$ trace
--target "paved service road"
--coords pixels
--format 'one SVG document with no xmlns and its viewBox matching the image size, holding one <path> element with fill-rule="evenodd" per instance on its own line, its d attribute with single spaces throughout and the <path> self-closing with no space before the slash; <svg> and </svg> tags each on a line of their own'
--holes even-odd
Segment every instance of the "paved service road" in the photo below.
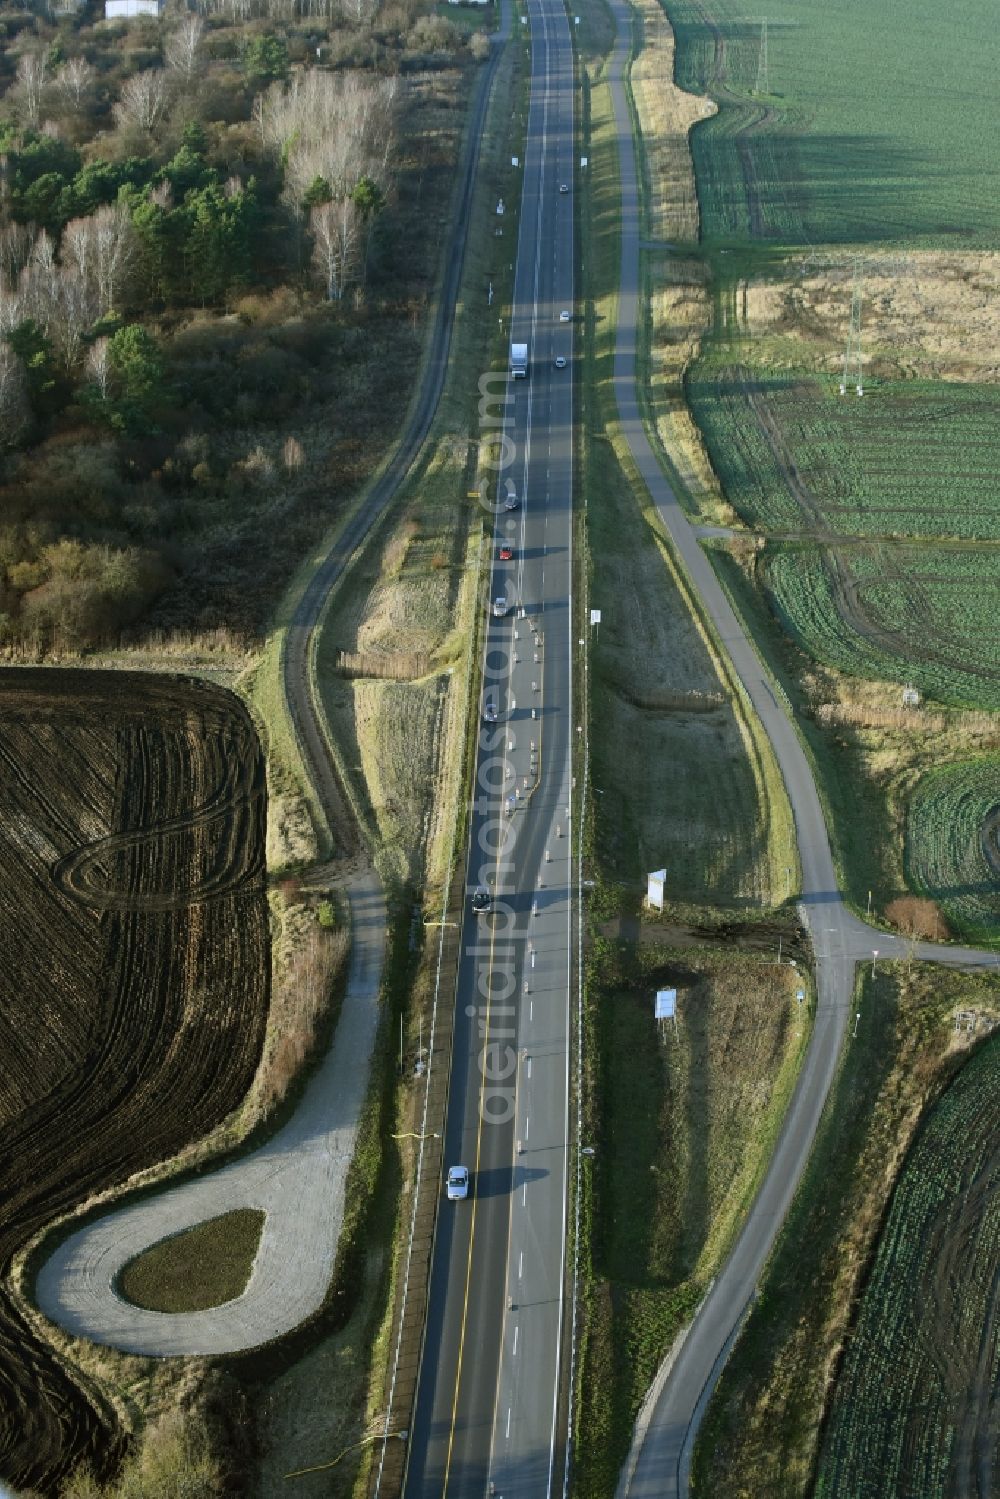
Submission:
<svg viewBox="0 0 1000 1499">
<path fill-rule="evenodd" d="M 484 709 L 497 710 L 499 723 L 481 725 L 470 837 L 468 890 L 486 883 L 497 900 L 491 916 L 464 916 L 445 1149 L 446 1166 L 462 1162 L 473 1174 L 467 1202 L 441 1202 L 432 1262 L 423 1358 L 408 1452 L 405 1492 L 409 1499 L 484 1499 L 492 1482 L 505 1499 L 541 1499 L 563 1481 L 559 1409 L 565 1239 L 571 942 L 572 692 L 572 320 L 560 320 L 561 311 L 573 312 L 573 61 L 568 22 L 561 0 L 529 0 L 532 80 L 510 339 L 529 345 L 528 379 L 493 381 L 498 403 L 506 396 L 505 465 L 497 477 L 497 522 L 490 598 L 505 597 L 510 612 L 489 620 L 484 660 Z M 501 509 L 509 483 L 518 495 L 517 511 Z M 501 540 L 513 545 L 509 563 L 498 560 Z"/>
<path fill-rule="evenodd" d="M 623 81 L 631 14 L 622 0 L 610 0 L 618 32 L 611 77 L 622 186 L 622 259 L 614 381 L 621 425 L 639 470 L 692 583 L 772 743 L 793 808 L 802 872 L 801 913 L 809 928 L 816 960 L 817 1008 L 814 1028 L 802 1069 L 768 1172 L 741 1234 L 696 1317 L 654 1402 L 634 1471 L 622 1488 L 633 1499 L 665 1499 L 686 1494 L 690 1455 L 696 1429 L 802 1173 L 835 1071 L 853 1003 L 855 965 L 858 961 L 909 956 L 910 944 L 865 925 L 844 906 L 839 892 L 828 835 L 811 768 L 784 704 L 780 701 L 650 447 L 640 415 L 636 389 L 636 335 L 640 313 L 640 223 L 634 146 Z M 917 944 L 913 955 L 969 968 L 995 966 L 995 957 L 975 950 Z"/>
<path fill-rule="evenodd" d="M 132 1352 L 156 1355 L 218 1354 L 250 1348 L 290 1331 L 320 1306 L 328 1288 L 343 1215 L 345 1178 L 353 1153 L 376 1031 L 385 931 L 385 898 L 374 870 L 362 868 L 341 887 L 350 907 L 352 951 L 348 983 L 333 1047 L 311 1080 L 292 1120 L 260 1149 L 210 1174 L 108 1214 L 69 1236 L 42 1267 L 34 1291 L 40 1310 L 70 1332 Z M 312 577 L 289 627 L 283 658 L 284 687 L 302 752 L 320 802 L 331 823 L 340 811 L 340 793 L 325 741 L 321 712 L 308 687 L 307 656 L 326 598 L 406 475 L 430 427 L 445 379 L 479 147 L 499 57 L 510 30 L 511 0 L 502 0 L 501 25 L 473 100 L 466 151 L 460 169 L 454 224 L 420 389 L 395 453 Z M 114 1294 L 114 1281 L 126 1262 L 151 1244 L 222 1213 L 241 1207 L 258 1207 L 267 1215 L 251 1278 L 243 1295 L 222 1307 L 183 1315 L 158 1314 L 133 1307 Z"/>
</svg>

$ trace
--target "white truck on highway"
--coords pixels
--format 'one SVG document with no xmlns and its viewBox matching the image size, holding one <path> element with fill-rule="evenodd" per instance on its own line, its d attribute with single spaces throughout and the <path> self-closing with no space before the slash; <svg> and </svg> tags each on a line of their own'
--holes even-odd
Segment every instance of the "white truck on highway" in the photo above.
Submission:
<svg viewBox="0 0 1000 1499">
<path fill-rule="evenodd" d="M 528 347 L 526 343 L 511 342 L 510 373 L 513 378 L 526 377 L 528 370 Z"/>
</svg>

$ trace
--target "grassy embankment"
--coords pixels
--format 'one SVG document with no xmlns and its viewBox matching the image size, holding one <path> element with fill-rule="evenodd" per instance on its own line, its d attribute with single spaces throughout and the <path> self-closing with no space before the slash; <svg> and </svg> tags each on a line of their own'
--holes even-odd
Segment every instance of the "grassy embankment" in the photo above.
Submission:
<svg viewBox="0 0 1000 1499">
<path fill-rule="evenodd" d="M 587 967 L 585 1135 L 598 1152 L 586 1169 L 582 1215 L 585 1325 L 579 1372 L 575 1492 L 589 1496 L 613 1494 L 639 1404 L 671 1340 L 688 1319 L 737 1230 L 768 1158 L 808 1034 L 809 1012 L 794 996 L 802 980 L 777 958 L 777 923 L 755 951 L 752 933 L 785 894 L 795 862 L 783 789 L 672 557 L 658 519 L 634 476 L 618 431 L 611 387 L 619 250 L 619 178 L 609 91 L 602 72 L 612 35 L 602 6 L 584 6 L 578 36 L 584 80 L 584 151 L 590 163 L 580 189 L 587 353 L 581 392 L 590 599 L 605 615 L 591 650 L 591 748 L 595 799 L 587 833 L 589 866 L 596 876 Z M 645 872 L 665 862 L 673 896 L 667 926 L 637 921 Z M 664 984 L 678 989 L 680 1026 L 660 1034 L 652 1017 L 652 991 Z M 726 956 L 699 944 L 710 927 L 729 919 L 740 929 Z M 657 173 L 677 157 L 664 132 L 657 139 Z M 658 69 L 647 68 L 646 102 L 662 97 Z M 671 421 L 691 439 L 673 389 Z M 670 213 L 660 212 L 658 238 L 666 238 Z M 685 460 L 693 472 L 699 459 L 693 443 Z M 667 944 L 680 937 L 692 944 L 681 951 Z"/>
<path fill-rule="evenodd" d="M 826 1107 L 810 1163 L 762 1282 L 760 1296 L 720 1382 L 696 1446 L 692 1491 L 719 1499 L 746 1499 L 764 1492 L 778 1499 L 804 1499 L 812 1490 L 821 1428 L 833 1381 L 898 1172 L 924 1112 L 951 1080 L 978 1034 L 955 1029 L 956 1012 L 971 1009 L 995 1023 L 1000 1014 L 994 981 L 917 965 L 896 965 L 865 973 L 859 989 L 860 1020 L 856 1039 L 847 1041 L 843 1065 Z M 895 1492 L 890 1478 L 873 1472 L 874 1492 Z"/>
</svg>

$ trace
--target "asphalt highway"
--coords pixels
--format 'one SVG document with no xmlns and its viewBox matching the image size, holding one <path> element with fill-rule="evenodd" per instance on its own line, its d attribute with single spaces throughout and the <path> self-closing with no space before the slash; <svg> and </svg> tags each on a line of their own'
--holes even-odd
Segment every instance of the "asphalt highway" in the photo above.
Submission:
<svg viewBox="0 0 1000 1499">
<path fill-rule="evenodd" d="M 634 1469 L 622 1485 L 630 1499 L 671 1499 L 687 1493 L 691 1453 L 698 1425 L 753 1295 L 757 1281 L 798 1185 L 837 1066 L 853 1006 L 855 968 L 858 962 L 909 956 L 911 944 L 862 923 L 842 902 L 823 812 L 811 768 L 786 706 L 769 680 L 647 438 L 637 399 L 636 338 L 640 315 L 640 216 L 634 144 L 623 79 L 631 20 L 624 0 L 609 0 L 618 32 L 610 76 L 621 173 L 621 272 L 614 382 L 621 425 L 634 459 L 686 571 L 771 741 L 793 809 L 802 873 L 800 912 L 810 931 L 815 958 L 817 1010 L 809 1047 L 769 1168 L 735 1246 L 711 1288 L 652 1401 Z M 913 955 L 971 969 L 995 966 L 995 956 L 975 950 L 919 943 Z"/>
<path fill-rule="evenodd" d="M 482 883 L 494 894 L 493 912 L 476 917 L 467 901 L 463 925 L 445 1147 L 446 1166 L 462 1163 L 471 1171 L 470 1197 L 440 1204 L 417 1402 L 409 1438 L 405 1493 L 411 1499 L 483 1499 L 491 1482 L 502 1499 L 542 1499 L 562 1477 L 559 1409 L 567 1183 L 572 893 L 572 585 L 574 76 L 570 31 L 561 0 L 530 0 L 531 86 L 510 340 L 529 345 L 527 379 L 493 378 L 494 402 L 482 409 L 486 427 L 506 410 L 494 493 L 495 535 L 489 597 L 505 599 L 504 616 L 487 615 L 482 712 L 496 713 L 496 723 L 481 719 L 468 860 L 468 895 Z M 519 503 L 509 512 L 502 505 L 511 486 Z M 500 542 L 511 545 L 510 561 L 499 560 Z"/>
</svg>

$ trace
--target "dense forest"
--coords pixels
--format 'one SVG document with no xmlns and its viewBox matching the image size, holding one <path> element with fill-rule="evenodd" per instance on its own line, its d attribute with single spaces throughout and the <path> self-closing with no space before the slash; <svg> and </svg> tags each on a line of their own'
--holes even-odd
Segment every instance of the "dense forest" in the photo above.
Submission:
<svg viewBox="0 0 1000 1499">
<path fill-rule="evenodd" d="M 103 6 L 89 0 L 75 8 L 4 9 L 0 19 L 0 652 L 23 659 L 84 651 L 156 630 L 227 630 L 252 640 L 303 550 L 376 461 L 408 398 L 417 359 L 420 321 L 431 287 L 468 73 L 487 51 L 486 35 L 441 14 L 426 0 L 321 0 L 204 0 L 198 7 L 120 21 L 103 21 Z"/>
</svg>

